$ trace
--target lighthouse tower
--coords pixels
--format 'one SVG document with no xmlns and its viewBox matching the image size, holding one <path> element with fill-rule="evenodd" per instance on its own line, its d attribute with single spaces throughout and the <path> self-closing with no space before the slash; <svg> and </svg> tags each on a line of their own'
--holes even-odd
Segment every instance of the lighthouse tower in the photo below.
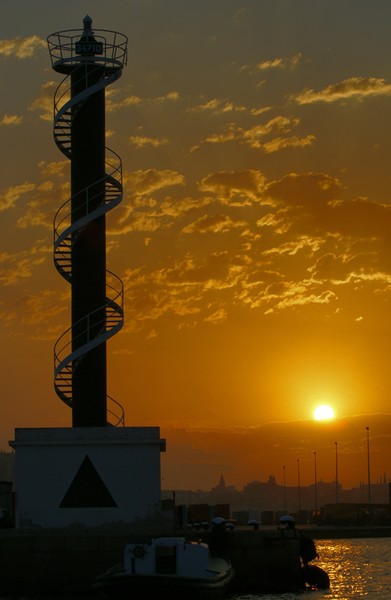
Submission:
<svg viewBox="0 0 391 600">
<path fill-rule="evenodd" d="M 93 526 L 115 522 L 130 522 L 150 515 L 160 506 L 160 452 L 165 450 L 165 441 L 160 439 L 160 430 L 156 427 L 125 427 L 123 407 L 107 394 L 106 346 L 109 339 L 119 331 L 123 324 L 123 288 L 121 280 L 106 268 L 106 214 L 122 201 L 122 159 L 105 145 L 105 89 L 119 79 L 127 60 L 127 38 L 123 34 L 107 30 L 92 30 L 92 19 L 87 15 L 83 20 L 83 29 L 56 32 L 47 38 L 53 70 L 65 76 L 55 91 L 53 132 L 56 146 L 71 163 L 71 194 L 69 199 L 59 207 L 54 219 L 54 264 L 58 272 L 71 287 L 71 324 L 56 342 L 54 349 L 54 388 L 59 398 L 72 410 L 72 428 L 15 429 L 15 440 L 10 443 L 16 452 L 16 526 L 65 527 L 76 523 Z"/>
<path fill-rule="evenodd" d="M 117 404 L 114 409 L 107 406 L 106 373 L 106 341 L 123 326 L 122 282 L 113 274 L 106 271 L 106 213 L 116 207 L 122 199 L 122 169 L 120 157 L 105 146 L 105 88 L 119 78 L 126 63 L 127 38 L 121 34 L 104 31 L 92 32 L 92 19 L 87 15 L 83 21 L 84 28 L 80 36 L 75 32 L 54 34 L 48 38 L 53 70 L 68 75 L 58 87 L 54 99 L 54 139 L 59 149 L 71 161 L 71 197 L 58 211 L 54 220 L 54 263 L 58 271 L 72 287 L 72 325 L 59 339 L 55 347 L 55 389 L 59 397 L 72 408 L 72 422 L 75 427 L 105 426 L 109 421 L 107 410 L 122 424 L 124 419 L 122 408 Z"/>
</svg>

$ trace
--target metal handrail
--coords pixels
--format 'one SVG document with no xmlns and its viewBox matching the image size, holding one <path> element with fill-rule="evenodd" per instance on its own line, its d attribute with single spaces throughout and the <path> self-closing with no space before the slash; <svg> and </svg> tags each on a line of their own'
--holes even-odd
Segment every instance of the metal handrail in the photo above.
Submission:
<svg viewBox="0 0 391 600">
<path fill-rule="evenodd" d="M 76 51 L 77 45 L 84 32 L 80 29 L 73 29 L 56 32 L 47 37 L 48 46 L 53 69 L 60 63 L 78 64 L 89 57 L 80 56 Z M 122 69 L 127 63 L 127 48 L 128 38 L 124 34 L 109 30 L 94 30 L 94 39 L 102 44 L 103 55 L 94 55 L 94 62 L 98 62 L 102 61 L 105 64 L 111 63 L 117 65 Z"/>
</svg>

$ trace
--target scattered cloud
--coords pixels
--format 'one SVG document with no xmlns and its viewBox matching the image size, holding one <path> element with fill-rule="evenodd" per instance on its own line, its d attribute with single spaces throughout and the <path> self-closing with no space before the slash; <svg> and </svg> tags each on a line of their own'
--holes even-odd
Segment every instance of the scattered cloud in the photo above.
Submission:
<svg viewBox="0 0 391 600">
<path fill-rule="evenodd" d="M 210 197 L 204 196 L 198 198 L 186 197 L 188 196 L 175 200 L 169 197 L 165 198 L 159 205 L 162 214 L 167 217 L 178 218 L 191 213 L 196 213 L 213 202 L 214 201 Z"/>
<path fill-rule="evenodd" d="M 34 183 L 26 182 L 19 185 L 11 186 L 4 192 L 0 196 L 0 212 L 7 210 L 14 207 L 17 201 L 24 195 L 29 193 L 35 189 L 36 185 Z"/>
<path fill-rule="evenodd" d="M 138 148 L 143 148 L 148 147 L 157 148 L 164 145 L 168 144 L 169 140 L 164 138 L 162 139 L 138 135 L 140 136 L 129 136 L 129 143 L 134 146 Z"/>
<path fill-rule="evenodd" d="M 199 218 L 194 222 L 183 228 L 182 233 L 188 234 L 199 233 L 226 233 L 236 228 L 243 229 L 246 225 L 246 221 L 235 221 L 227 215 L 208 215 Z"/>
<path fill-rule="evenodd" d="M 47 41 L 36 35 L 32 35 L 27 37 L 18 37 L 7 40 L 0 40 L 0 56 L 7 58 L 15 57 L 19 59 L 24 59 L 33 57 L 38 51 L 44 48 L 47 49 Z"/>
<path fill-rule="evenodd" d="M 167 170 L 148 169 L 146 170 L 139 170 L 127 173 L 125 177 L 127 189 L 129 189 L 131 194 L 140 195 L 147 195 L 158 190 L 168 187 L 178 185 L 184 185 L 185 181 L 183 175 L 175 171 Z"/>
<path fill-rule="evenodd" d="M 215 98 L 206 102 L 193 107 L 189 109 L 189 112 L 212 112 L 217 114 L 237 112 L 247 112 L 250 110 L 245 106 L 241 105 L 237 105 L 233 102 L 225 99 L 225 100 Z"/>
<path fill-rule="evenodd" d="M 180 95 L 178 91 L 173 90 L 161 96 L 143 98 L 133 94 L 127 95 L 119 100 L 115 99 L 119 96 L 119 92 L 113 90 L 113 93 L 109 93 L 107 98 L 106 107 L 107 112 L 113 112 L 131 106 L 140 106 L 147 107 L 169 103 L 176 102 L 180 99 Z"/>
<path fill-rule="evenodd" d="M 285 138 L 278 137 L 271 140 L 262 144 L 262 148 L 266 153 L 270 153 L 277 152 L 283 149 L 288 148 L 303 148 L 312 145 L 316 138 L 314 135 L 307 135 L 306 137 L 300 138 L 296 136 Z"/>
<path fill-rule="evenodd" d="M 219 324 L 227 319 L 227 313 L 226 309 L 222 308 L 220 308 L 211 314 L 206 317 L 205 317 L 204 321 L 208 323 L 214 324 Z"/>
<path fill-rule="evenodd" d="M 49 81 L 44 83 L 41 87 L 41 92 L 40 96 L 35 99 L 29 107 L 29 111 L 36 111 L 41 113 L 40 118 L 45 121 L 49 121 L 52 122 L 53 118 L 53 99 L 54 93 L 57 88 L 58 84 L 54 81 Z"/>
<path fill-rule="evenodd" d="M 316 91 L 312 89 L 306 89 L 298 95 L 294 96 L 294 100 L 299 104 L 304 105 L 319 102 L 324 102 L 328 103 L 352 99 L 362 99 L 370 96 L 391 95 L 391 84 L 386 82 L 384 78 L 368 77 L 351 77 L 339 83 L 330 85 L 320 91 Z"/>
<path fill-rule="evenodd" d="M 260 150 L 268 154 L 276 152 L 288 148 L 303 148 L 313 144 L 316 139 L 315 135 L 309 134 L 303 137 L 287 135 L 300 124 L 300 120 L 296 117 L 288 117 L 279 115 L 266 122 L 250 127 L 246 129 L 233 123 L 227 124 L 222 132 L 212 134 L 203 139 L 199 144 L 223 144 L 231 142 L 237 142 L 249 146 L 250 148 Z M 285 134 L 286 138 L 279 135 L 276 137 L 270 137 L 277 133 Z M 200 145 L 193 147 L 192 151 L 199 150 Z"/>
<path fill-rule="evenodd" d="M 68 179 L 69 161 L 54 161 L 50 162 L 40 161 L 38 165 L 42 179 L 40 183 L 31 187 L 29 196 L 26 198 L 22 213 L 17 217 L 16 224 L 19 227 L 25 229 L 40 226 L 48 230 L 53 230 L 53 218 L 56 211 L 70 196 L 70 187 Z"/>
<path fill-rule="evenodd" d="M 278 180 L 274 181 L 268 183 L 266 193 L 274 199 L 282 201 L 285 204 L 291 205 L 312 206 L 315 208 L 319 206 L 319 202 L 324 202 L 330 200 L 335 200 L 337 196 L 343 189 L 343 185 L 340 180 L 325 173 L 303 172 L 305 173 L 291 173 Z"/>
<path fill-rule="evenodd" d="M 119 91 L 107 89 L 106 104 L 106 108 L 107 112 L 114 112 L 121 108 L 129 106 L 135 106 L 143 104 L 143 99 L 137 96 L 133 95 L 126 96 L 126 97 L 119 101 L 116 100 L 116 95 L 117 97 Z"/>
<path fill-rule="evenodd" d="M 21 125 L 23 121 L 23 116 L 17 115 L 10 115 L 6 114 L 1 118 L 0 123 L 0 125 L 5 126 L 10 126 Z"/>
<path fill-rule="evenodd" d="M 185 182 L 183 175 L 175 171 L 167 170 L 147 169 L 124 173 L 124 185 L 131 202 L 125 202 L 112 213 L 110 220 L 110 227 L 108 231 L 109 235 L 123 235 L 132 231 L 138 231 L 152 233 L 165 226 L 173 219 L 179 215 L 195 209 L 194 200 L 186 199 L 175 201 L 167 197 L 157 200 L 156 195 L 160 195 L 167 188 L 174 186 L 183 186 Z M 148 237 L 147 245 L 151 242 Z"/>
<path fill-rule="evenodd" d="M 52 344 L 54 339 L 55 340 L 65 328 L 64 320 L 65 302 L 59 303 L 59 294 L 51 290 L 42 290 L 37 294 L 31 294 L 22 296 L 5 312 L 0 314 L 1 318 L 6 317 L 8 329 L 11 335 L 17 335 L 19 330 L 23 328 L 25 337 L 36 340 L 47 341 Z M 29 332 L 26 337 L 26 330 Z"/>
<path fill-rule="evenodd" d="M 231 205 L 233 197 L 237 196 L 242 198 L 242 204 L 248 201 L 253 201 L 258 198 L 264 189 L 265 185 L 265 177 L 263 173 L 256 170 L 249 169 L 241 171 L 221 171 L 210 174 L 201 181 L 199 185 L 200 190 L 206 192 L 212 192 L 217 195 L 222 202 L 229 201 Z"/>
<path fill-rule="evenodd" d="M 43 264 L 46 260 L 48 255 L 52 253 L 52 248 L 46 239 L 37 242 L 30 248 L 14 254 L 8 253 L 3 253 L 0 257 L 0 282 L 5 286 L 14 285 L 22 280 L 31 278 L 36 267 Z"/>
<path fill-rule="evenodd" d="M 291 57 L 278 57 L 269 60 L 263 61 L 257 64 L 257 69 L 263 71 L 263 70 L 280 69 L 291 69 L 295 67 L 300 63 L 302 59 L 302 53 L 298 53 Z"/>
<path fill-rule="evenodd" d="M 50 177 L 54 176 L 64 179 L 62 178 L 68 177 L 69 173 L 70 165 L 69 160 L 64 160 L 60 161 L 54 161 L 48 162 L 44 161 L 40 161 L 38 165 L 42 176 L 45 177 Z"/>
</svg>

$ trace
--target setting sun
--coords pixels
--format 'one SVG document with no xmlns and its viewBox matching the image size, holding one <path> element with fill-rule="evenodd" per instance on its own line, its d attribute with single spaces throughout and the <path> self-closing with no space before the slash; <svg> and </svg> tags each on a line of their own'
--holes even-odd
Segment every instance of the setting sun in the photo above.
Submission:
<svg viewBox="0 0 391 600">
<path fill-rule="evenodd" d="M 315 420 L 320 421 L 326 420 L 330 420 L 334 418 L 334 410 L 328 405 L 319 405 L 314 411 L 313 415 Z"/>
</svg>

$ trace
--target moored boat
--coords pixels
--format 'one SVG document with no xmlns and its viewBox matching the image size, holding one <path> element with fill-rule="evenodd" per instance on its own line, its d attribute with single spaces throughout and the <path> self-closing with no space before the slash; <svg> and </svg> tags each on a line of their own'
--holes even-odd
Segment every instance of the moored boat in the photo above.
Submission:
<svg viewBox="0 0 391 600">
<path fill-rule="evenodd" d="M 95 580 L 93 587 L 107 596 L 116 600 L 126 599 L 151 599 L 156 598 L 173 600 L 177 598 L 189 600 L 220 600 L 226 597 L 231 589 L 234 577 L 234 572 L 230 561 L 219 555 L 212 553 L 206 543 L 189 542 L 181 537 L 165 537 L 153 539 L 150 543 L 130 543 L 125 546 L 123 564 L 112 568 Z"/>
</svg>

